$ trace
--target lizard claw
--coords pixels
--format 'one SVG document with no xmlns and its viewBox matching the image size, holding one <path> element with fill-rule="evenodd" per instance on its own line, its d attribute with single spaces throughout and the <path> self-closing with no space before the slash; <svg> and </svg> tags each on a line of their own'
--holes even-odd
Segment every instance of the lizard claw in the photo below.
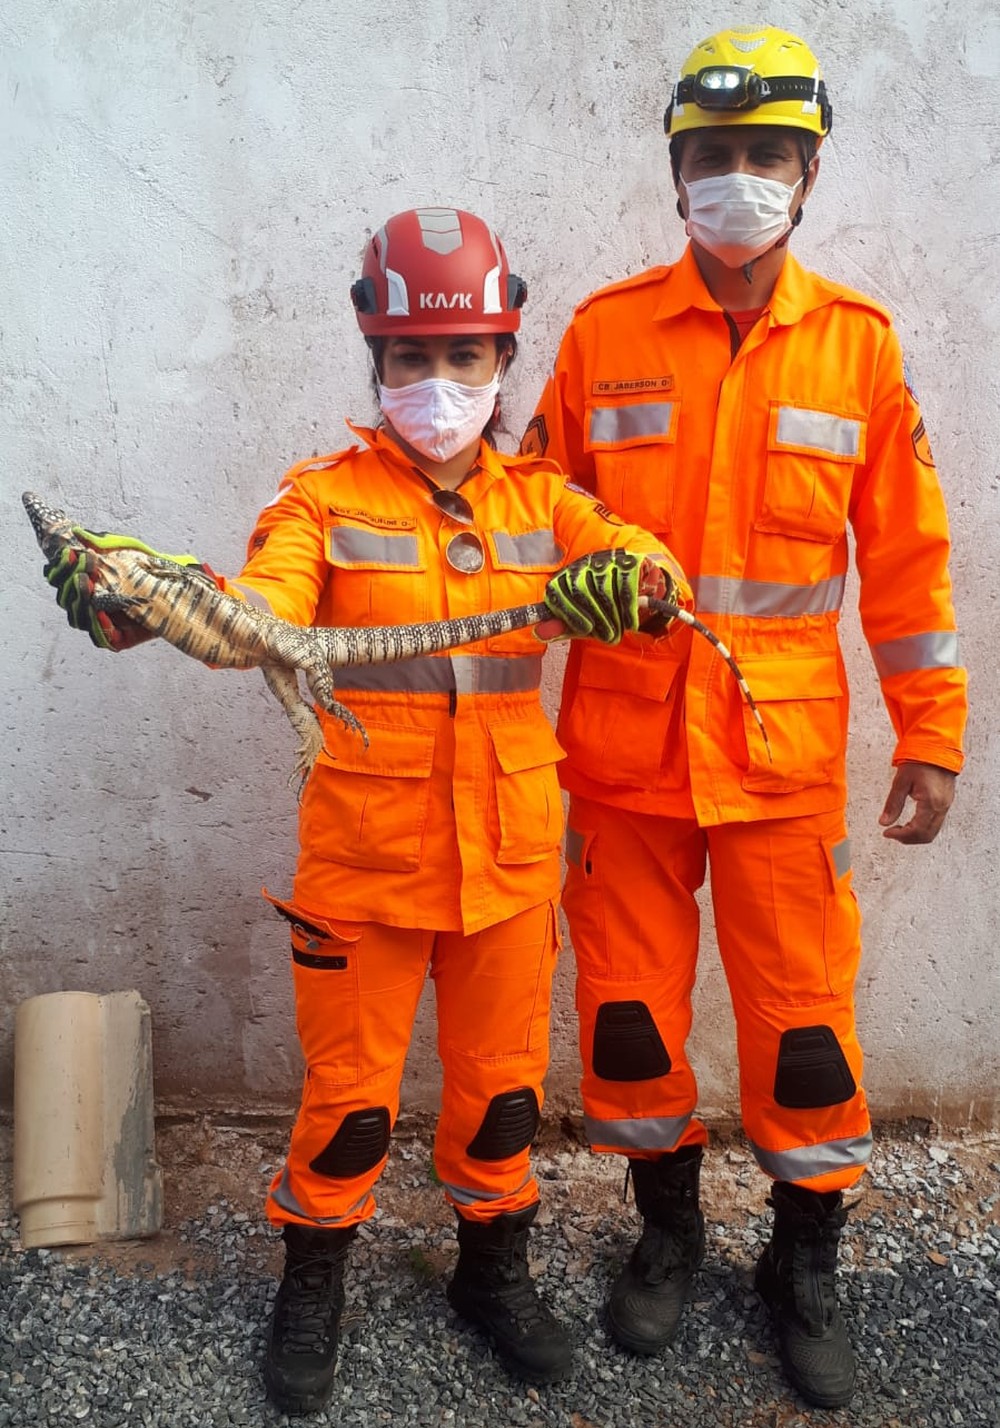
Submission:
<svg viewBox="0 0 1000 1428">
<path fill-rule="evenodd" d="M 346 729 L 358 735 L 361 739 L 366 750 L 369 746 L 369 739 L 364 726 L 352 710 L 335 700 L 331 700 L 327 711 L 339 718 Z"/>
</svg>

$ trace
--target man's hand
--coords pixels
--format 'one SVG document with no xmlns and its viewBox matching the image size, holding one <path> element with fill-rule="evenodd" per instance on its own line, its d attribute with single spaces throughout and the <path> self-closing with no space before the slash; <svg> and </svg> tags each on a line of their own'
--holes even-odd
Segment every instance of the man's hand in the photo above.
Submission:
<svg viewBox="0 0 1000 1428">
<path fill-rule="evenodd" d="M 904 844 L 926 844 L 933 841 L 943 824 L 954 797 L 956 774 L 935 765 L 910 761 L 898 766 L 879 821 L 884 830 L 883 836 Z M 908 798 L 912 799 L 915 806 L 912 816 L 906 824 L 898 824 Z"/>
<path fill-rule="evenodd" d="M 625 632 L 638 630 L 641 616 L 640 595 L 671 600 L 667 575 L 651 559 L 619 548 L 596 552 L 573 561 L 551 578 L 543 595 L 553 618 L 535 627 L 538 638 L 547 639 L 565 631 L 574 636 L 589 636 L 610 644 L 618 644 Z"/>
</svg>

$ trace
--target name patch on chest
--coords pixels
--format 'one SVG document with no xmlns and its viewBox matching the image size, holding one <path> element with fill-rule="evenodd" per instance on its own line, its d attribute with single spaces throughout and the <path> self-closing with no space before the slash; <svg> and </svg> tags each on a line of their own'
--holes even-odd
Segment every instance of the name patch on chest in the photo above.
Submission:
<svg viewBox="0 0 1000 1428">
<path fill-rule="evenodd" d="M 410 516 L 395 516 L 372 512 L 357 508 L 343 508 L 330 505 L 328 509 L 329 514 L 335 518 L 367 525 L 375 528 L 387 530 L 414 530 L 417 523 L 415 518 Z"/>
<path fill-rule="evenodd" d="M 643 377 L 631 379 L 596 381 L 592 384 L 592 395 L 606 395 L 653 391 L 663 392 L 672 390 L 675 385 L 675 378 L 671 375 L 656 377 Z"/>
</svg>

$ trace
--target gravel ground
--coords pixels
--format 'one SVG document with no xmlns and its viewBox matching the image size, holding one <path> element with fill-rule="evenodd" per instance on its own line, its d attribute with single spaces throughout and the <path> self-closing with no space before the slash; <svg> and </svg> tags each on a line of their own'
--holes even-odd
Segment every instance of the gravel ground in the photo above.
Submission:
<svg viewBox="0 0 1000 1428">
<path fill-rule="evenodd" d="M 165 1175 L 167 1215 L 163 1232 L 152 1240 L 45 1251 L 22 1251 L 9 1207 L 9 1137 L 0 1147 L 0 1427 L 191 1428 L 302 1423 L 360 1428 L 395 1425 L 507 1428 L 789 1428 L 830 1424 L 861 1428 L 923 1428 L 927 1425 L 1000 1425 L 1000 1137 L 945 1139 L 913 1126 L 884 1133 L 845 1237 L 840 1291 L 859 1355 L 859 1388 L 850 1409 L 835 1414 L 807 1408 L 785 1389 L 764 1312 L 751 1288 L 752 1263 L 770 1224 L 763 1181 L 738 1139 L 716 1140 L 704 1167 L 703 1196 L 709 1224 L 708 1253 L 676 1345 L 659 1359 L 637 1361 L 609 1344 L 600 1310 L 611 1277 L 635 1234 L 635 1210 L 621 1205 L 621 1175 L 615 1165 L 580 1148 L 569 1121 L 546 1132 L 536 1158 L 544 1205 L 532 1237 L 532 1262 L 553 1307 L 573 1332 L 576 1370 L 567 1383 L 535 1390 L 508 1380 L 479 1335 L 463 1326 L 446 1304 L 443 1290 L 456 1253 L 452 1219 L 433 1183 L 427 1126 L 401 1126 L 381 1189 L 381 1209 L 353 1246 L 341 1355 L 333 1399 L 326 1413 L 291 1421 L 267 1405 L 259 1376 L 264 1334 L 282 1257 L 279 1241 L 260 1216 L 262 1190 L 285 1141 L 286 1125 L 226 1126 L 179 1120 L 158 1129 L 158 1152 Z"/>
</svg>

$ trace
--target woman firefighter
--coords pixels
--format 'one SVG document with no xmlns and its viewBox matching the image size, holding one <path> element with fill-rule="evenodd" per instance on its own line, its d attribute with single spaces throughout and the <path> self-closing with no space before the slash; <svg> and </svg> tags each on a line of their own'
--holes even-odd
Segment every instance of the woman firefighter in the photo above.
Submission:
<svg viewBox="0 0 1000 1428">
<path fill-rule="evenodd" d="M 501 242 L 482 220 L 458 209 L 422 208 L 391 217 L 370 241 L 351 297 L 373 362 L 382 422 L 375 430 L 351 425 L 355 444 L 292 467 L 257 520 L 241 574 L 219 586 L 297 625 L 350 626 L 435 620 L 544 599 L 564 620 L 490 640 L 462 652 L 338 670 L 338 695 L 364 722 L 370 747 L 322 712 L 325 747 L 301 794 L 297 866 L 291 898 L 272 902 L 289 921 L 298 1032 L 306 1064 L 304 1088 L 287 1158 L 269 1188 L 267 1217 L 282 1229 L 287 1257 L 268 1336 L 265 1377 L 272 1400 L 285 1412 L 317 1412 L 331 1394 L 347 1253 L 359 1225 L 375 1213 L 374 1187 L 387 1159 L 403 1067 L 425 976 L 434 980 L 443 1086 L 434 1152 L 436 1171 L 458 1219 L 459 1256 L 447 1296 L 457 1312 L 487 1332 L 508 1369 L 530 1382 L 554 1381 L 570 1368 L 571 1346 L 528 1277 L 526 1243 L 540 1195 L 528 1159 L 542 1104 L 557 923 L 563 817 L 556 767 L 562 753 L 540 703 L 541 635 L 591 633 L 614 644 L 638 629 L 640 595 L 690 599 L 684 578 L 661 543 L 572 486 L 552 461 L 500 455 L 492 443 L 500 380 L 513 358 L 526 284 L 510 271 Z M 92 570 L 70 550 L 46 570 L 72 620 L 105 648 L 128 648 L 137 631 L 89 606 Z"/>
</svg>

